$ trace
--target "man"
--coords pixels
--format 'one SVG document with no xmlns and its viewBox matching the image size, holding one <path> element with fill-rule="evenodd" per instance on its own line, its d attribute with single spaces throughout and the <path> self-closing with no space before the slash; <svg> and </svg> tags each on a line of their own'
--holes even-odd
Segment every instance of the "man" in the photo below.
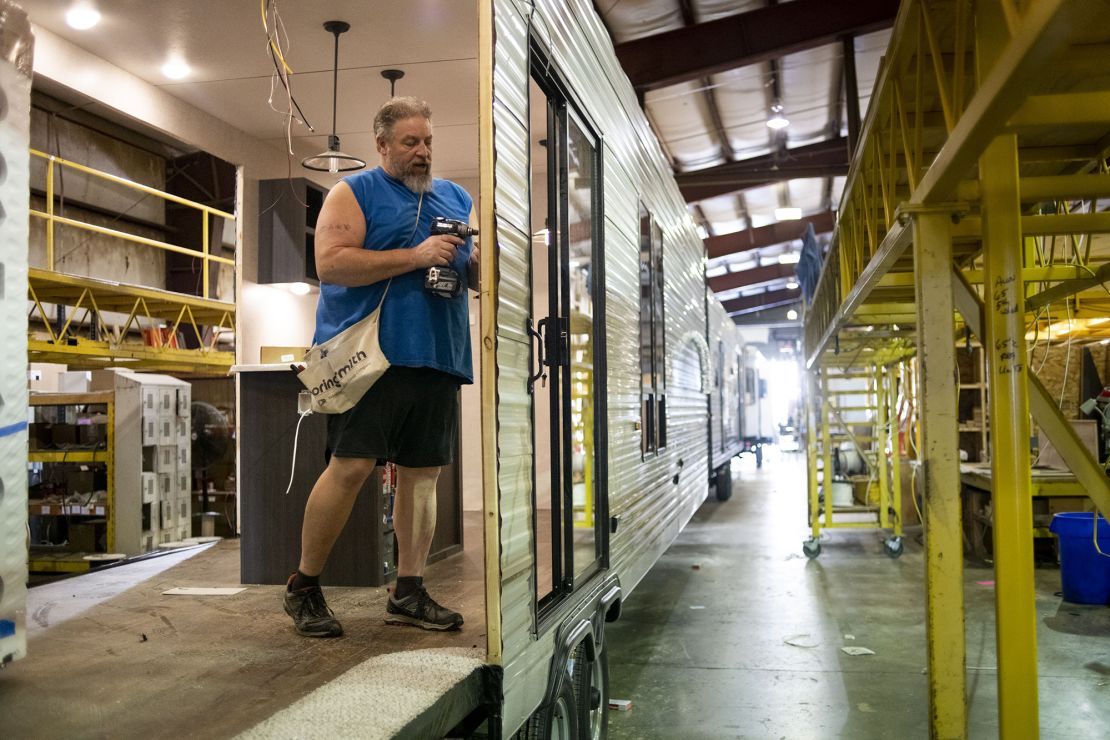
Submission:
<svg viewBox="0 0 1110 740">
<path fill-rule="evenodd" d="M 437 630 L 459 629 L 463 616 L 436 603 L 423 587 L 422 577 L 434 532 L 436 515 L 436 483 L 442 466 L 451 462 L 456 444 L 459 384 L 473 382 L 466 292 L 450 299 L 424 291 L 424 275 L 429 266 L 450 266 L 476 290 L 478 274 L 478 250 L 456 235 L 429 236 L 432 218 L 442 216 L 466 221 L 471 211 L 472 200 L 460 186 L 431 176 L 432 129 L 430 107 L 413 97 L 397 97 L 384 104 L 375 116 L 374 129 L 381 166 L 343 179 L 327 194 L 315 230 L 316 265 L 321 284 L 314 343 L 324 342 L 371 313 L 382 301 L 379 342 L 391 366 L 352 410 L 327 417 L 328 465 L 314 486 L 304 510 L 300 565 L 288 582 L 283 604 L 299 634 L 311 637 L 341 636 L 342 627 L 326 604 L 318 580 L 330 552 L 348 518 L 360 488 L 379 461 L 397 464 L 397 494 L 394 500 L 394 524 L 398 550 L 398 579 L 387 605 L 386 621 Z"/>
</svg>

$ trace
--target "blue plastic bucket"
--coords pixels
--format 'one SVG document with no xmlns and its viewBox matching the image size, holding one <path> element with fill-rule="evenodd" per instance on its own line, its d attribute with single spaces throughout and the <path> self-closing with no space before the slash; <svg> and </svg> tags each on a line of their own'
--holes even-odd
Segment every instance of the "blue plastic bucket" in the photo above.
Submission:
<svg viewBox="0 0 1110 740">
<path fill-rule="evenodd" d="M 1091 512 L 1068 512 L 1055 514 L 1049 529 L 1058 536 L 1063 599 L 1069 602 L 1087 604 L 1110 604 L 1110 558 L 1101 554 L 1096 550 L 1093 537 L 1093 518 L 1095 514 Z M 1098 516 L 1098 545 L 1102 552 L 1110 556 L 1110 525 L 1102 516 Z"/>
</svg>

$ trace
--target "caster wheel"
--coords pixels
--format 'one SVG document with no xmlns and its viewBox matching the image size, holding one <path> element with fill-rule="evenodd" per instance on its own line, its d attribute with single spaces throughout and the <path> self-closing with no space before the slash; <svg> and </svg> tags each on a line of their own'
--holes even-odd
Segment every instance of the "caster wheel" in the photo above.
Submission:
<svg viewBox="0 0 1110 740">
<path fill-rule="evenodd" d="M 903 545 L 901 537 L 893 537 L 884 541 L 884 548 L 887 555 L 892 558 L 899 558 L 903 552 Z"/>
<path fill-rule="evenodd" d="M 803 542 L 803 552 L 808 559 L 816 559 L 820 554 L 821 550 L 819 541 L 812 539 Z"/>
</svg>

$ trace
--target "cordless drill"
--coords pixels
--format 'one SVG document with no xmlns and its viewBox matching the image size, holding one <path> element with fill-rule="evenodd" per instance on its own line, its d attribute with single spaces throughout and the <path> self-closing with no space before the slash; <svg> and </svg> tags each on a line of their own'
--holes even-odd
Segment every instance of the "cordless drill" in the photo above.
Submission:
<svg viewBox="0 0 1110 740">
<path fill-rule="evenodd" d="M 433 266 L 427 269 L 424 286 L 425 290 L 437 296 L 445 298 L 453 298 L 459 295 L 463 289 L 462 281 L 457 271 L 447 266 Z M 459 220 L 438 216 L 432 220 L 430 235 L 452 235 L 464 239 L 478 234 L 478 230 Z"/>
</svg>

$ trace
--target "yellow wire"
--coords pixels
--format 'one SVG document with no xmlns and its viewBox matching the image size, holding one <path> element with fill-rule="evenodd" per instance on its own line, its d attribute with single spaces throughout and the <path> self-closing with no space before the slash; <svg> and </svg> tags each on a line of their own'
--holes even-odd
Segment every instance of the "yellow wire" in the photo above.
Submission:
<svg viewBox="0 0 1110 740">
<path fill-rule="evenodd" d="M 286 63 L 280 49 L 271 37 L 266 18 L 266 6 L 267 0 L 260 0 L 260 8 L 262 19 L 262 24 L 268 40 L 268 44 L 287 74 L 293 74 L 294 70 Z"/>
</svg>

